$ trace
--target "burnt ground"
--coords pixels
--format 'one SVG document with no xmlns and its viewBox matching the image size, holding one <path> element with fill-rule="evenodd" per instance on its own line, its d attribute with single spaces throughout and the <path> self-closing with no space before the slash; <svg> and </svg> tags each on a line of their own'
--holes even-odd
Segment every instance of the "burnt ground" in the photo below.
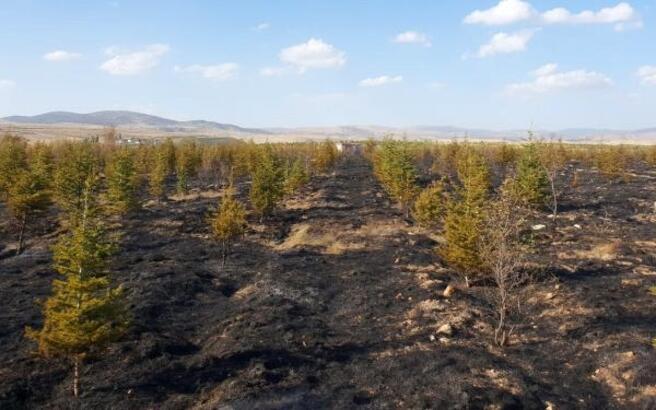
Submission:
<svg viewBox="0 0 656 410">
<path fill-rule="evenodd" d="M 246 237 L 236 245 L 225 269 L 219 269 L 219 247 L 210 239 L 205 215 L 217 200 L 208 192 L 160 204 L 151 203 L 126 221 L 121 253 L 114 260 L 115 277 L 126 285 L 134 317 L 131 332 L 105 354 L 88 360 L 83 370 L 81 408 L 171 409 L 520 408 L 656 408 L 656 355 L 649 343 L 656 334 L 656 299 L 646 291 L 656 284 L 656 174 L 642 170 L 627 182 L 607 182 L 592 170 L 582 171 L 579 187 L 567 187 L 554 241 L 548 229 L 535 232 L 533 262 L 538 272 L 524 308 L 525 318 L 506 349 L 493 348 L 491 324 L 483 287 L 461 288 L 452 297 L 443 297 L 443 289 L 457 277 L 443 265 L 434 251 L 440 238 L 415 227 L 388 201 L 363 158 L 351 157 L 341 162 L 333 175 L 317 177 L 263 225 L 254 220 Z M 39 326 L 43 321 L 36 300 L 47 297 L 54 277 L 49 248 L 56 238 L 58 227 L 46 225 L 37 240 L 33 235 L 23 256 L 10 256 L 11 238 L 6 232 L 0 238 L 0 408 L 75 408 L 70 391 L 70 367 L 64 362 L 35 357 L 35 346 L 23 338 L 24 326 Z M 546 212 L 536 214 L 534 223 L 551 224 Z M 451 334 L 437 332 L 446 323 L 451 326 Z M 575 167 L 570 165 L 564 178 L 568 180 Z"/>
</svg>

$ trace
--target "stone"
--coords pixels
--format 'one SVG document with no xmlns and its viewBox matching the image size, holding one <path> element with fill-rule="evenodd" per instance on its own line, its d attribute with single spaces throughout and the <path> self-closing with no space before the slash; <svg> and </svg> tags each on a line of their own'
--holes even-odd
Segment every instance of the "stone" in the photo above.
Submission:
<svg viewBox="0 0 656 410">
<path fill-rule="evenodd" d="M 437 331 L 437 334 L 440 334 L 448 336 L 452 336 L 453 334 L 453 327 L 449 324 L 448 323 L 439 327 Z"/>
<path fill-rule="evenodd" d="M 448 285 L 445 289 L 443 293 L 443 296 L 447 298 L 451 297 L 455 292 L 456 290 L 454 286 L 452 285 Z"/>
<path fill-rule="evenodd" d="M 532 230 L 537 231 L 538 231 L 542 230 L 546 228 L 546 225 L 542 224 L 532 225 Z"/>
</svg>

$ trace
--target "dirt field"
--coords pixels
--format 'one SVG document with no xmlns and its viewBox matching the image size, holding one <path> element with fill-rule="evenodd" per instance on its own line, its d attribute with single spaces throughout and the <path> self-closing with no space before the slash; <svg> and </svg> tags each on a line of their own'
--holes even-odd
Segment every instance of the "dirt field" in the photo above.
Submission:
<svg viewBox="0 0 656 410">
<path fill-rule="evenodd" d="M 656 284 L 656 174 L 637 170 L 630 182 L 605 182 L 593 171 L 582 171 L 579 187 L 565 191 L 555 243 L 546 229 L 535 233 L 536 277 L 532 297 L 524 307 L 527 318 L 506 349 L 493 348 L 491 324 L 480 286 L 460 290 L 447 299 L 442 292 L 457 276 L 443 265 L 434 250 L 440 238 L 414 226 L 393 206 L 375 180 L 369 165 L 360 156 L 344 159 L 333 174 L 316 178 L 263 225 L 253 219 L 247 237 L 237 245 L 224 271 L 219 269 L 219 247 L 209 237 L 206 214 L 216 201 L 211 192 L 161 204 L 150 204 L 127 222 L 120 255 L 114 261 L 116 276 L 128 289 L 134 318 L 131 333 L 105 356 L 86 362 L 82 379 L 82 409 L 329 409 L 506 408 L 555 409 L 656 408 L 656 353 L 649 343 L 656 334 L 656 299 L 646 291 Z M 11 256 L 12 235 L 0 234 L 0 408 L 73 408 L 68 364 L 34 357 L 34 346 L 23 338 L 24 326 L 39 326 L 43 319 L 35 300 L 47 297 L 54 275 L 49 248 L 57 237 L 57 226 L 44 225 L 45 234 L 36 240 L 33 233 L 23 256 Z M 546 213 L 536 214 L 534 223 L 550 224 Z"/>
</svg>

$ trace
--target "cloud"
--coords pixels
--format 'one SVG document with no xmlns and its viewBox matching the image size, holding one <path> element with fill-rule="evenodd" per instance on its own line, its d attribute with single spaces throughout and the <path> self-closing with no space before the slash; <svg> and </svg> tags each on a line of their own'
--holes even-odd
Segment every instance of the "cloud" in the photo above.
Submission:
<svg viewBox="0 0 656 410">
<path fill-rule="evenodd" d="M 548 11 L 542 14 L 542 20 L 548 24 L 619 24 L 619 27 L 624 27 L 623 24 L 639 21 L 639 17 L 631 5 L 623 2 L 613 7 L 603 8 L 597 11 L 586 10 L 575 14 L 564 8 L 556 8 Z"/>
<path fill-rule="evenodd" d="M 174 67 L 174 71 L 179 72 L 200 74 L 203 78 L 218 81 L 225 81 L 235 77 L 239 69 L 239 65 L 235 63 L 222 63 L 224 64 L 210 65 L 193 65 L 182 67 L 178 66 Z"/>
<path fill-rule="evenodd" d="M 339 50 L 332 45 L 327 43 L 320 39 L 311 38 L 306 42 L 283 49 L 278 56 L 282 62 L 295 67 L 301 74 L 309 69 L 323 69 L 338 68 L 342 66 L 346 63 L 345 53 Z"/>
<path fill-rule="evenodd" d="M 439 90 L 446 88 L 446 84 L 442 82 L 436 81 L 434 81 L 427 84 L 430 89 Z"/>
<path fill-rule="evenodd" d="M 526 21 L 533 21 L 537 23 L 552 24 L 614 24 L 615 30 L 620 31 L 642 28 L 643 24 L 641 18 L 629 3 L 622 2 L 612 7 L 603 8 L 597 11 L 589 10 L 574 13 L 563 7 L 556 8 L 540 13 L 530 3 L 520 0 L 501 0 L 496 6 L 485 10 L 476 10 L 465 17 L 464 22 L 468 24 L 501 25 L 506 25 Z"/>
<path fill-rule="evenodd" d="M 394 38 L 393 42 L 400 44 L 417 44 L 421 45 L 425 47 L 431 47 L 431 42 L 428 36 L 422 33 L 414 31 L 405 31 L 407 32 L 400 33 Z"/>
<path fill-rule="evenodd" d="M 280 76 L 287 74 L 290 70 L 286 67 L 264 67 L 259 70 L 261 76 L 269 77 L 273 77 Z"/>
<path fill-rule="evenodd" d="M 656 66 L 643 66 L 638 69 L 637 74 L 643 84 L 648 85 L 652 85 L 656 86 Z"/>
<path fill-rule="evenodd" d="M 264 23 L 260 23 L 252 28 L 254 29 L 252 30 L 259 31 L 263 31 L 267 30 L 271 27 L 270 23 L 266 22 L 262 22 Z"/>
<path fill-rule="evenodd" d="M 534 17 L 536 13 L 532 6 L 527 2 L 519 0 L 502 0 L 495 6 L 486 10 L 476 10 L 465 17 L 464 22 L 468 24 L 501 25 L 511 24 L 522 21 L 528 20 Z"/>
<path fill-rule="evenodd" d="M 587 71 L 582 69 L 564 72 L 559 72 L 557 64 L 547 64 L 537 69 L 531 73 L 535 80 L 530 82 L 511 84 L 506 88 L 506 94 L 542 94 L 554 91 L 573 89 L 587 89 L 604 88 L 612 85 L 612 80 L 603 74 L 592 71 Z"/>
<path fill-rule="evenodd" d="M 0 90 L 3 89 L 7 89 L 12 88 L 16 85 L 14 81 L 9 80 L 5 79 L 0 79 Z"/>
<path fill-rule="evenodd" d="M 529 42 L 532 38 L 535 32 L 534 30 L 528 30 L 515 33 L 503 33 L 503 32 L 494 34 L 490 41 L 480 47 L 477 53 L 477 58 L 484 58 L 500 54 L 504 54 L 515 53 L 525 51 Z"/>
<path fill-rule="evenodd" d="M 391 77 L 391 76 L 384 75 L 379 77 L 369 78 L 365 79 L 359 82 L 359 85 L 363 87 L 375 87 L 382 86 L 387 84 L 398 83 L 404 80 L 402 76 L 395 76 Z"/>
<path fill-rule="evenodd" d="M 138 51 L 122 53 L 114 47 L 108 48 L 105 53 L 112 57 L 100 66 L 100 69 L 112 75 L 123 75 L 125 76 L 141 74 L 159 65 L 161 59 L 171 48 L 165 44 L 154 44 L 146 47 L 142 50 Z"/>
<path fill-rule="evenodd" d="M 54 50 L 56 51 L 49 52 L 43 55 L 43 59 L 47 61 L 54 62 L 64 62 L 79 59 L 81 56 L 81 54 L 76 52 L 71 52 L 63 50 Z"/>
</svg>

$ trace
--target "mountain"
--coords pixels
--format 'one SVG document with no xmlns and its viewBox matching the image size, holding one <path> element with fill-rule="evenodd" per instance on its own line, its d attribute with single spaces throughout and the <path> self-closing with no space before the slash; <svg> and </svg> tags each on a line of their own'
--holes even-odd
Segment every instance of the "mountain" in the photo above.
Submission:
<svg viewBox="0 0 656 410">
<path fill-rule="evenodd" d="M 61 111 L 56 111 L 33 116 L 11 116 L 0 119 L 5 122 L 17 124 L 62 125 L 83 125 L 110 126 L 130 128 L 156 128 L 171 131 L 190 129 L 198 129 L 217 130 L 249 134 L 267 134 L 267 131 L 256 129 L 244 128 L 234 125 L 201 120 L 183 121 L 178 121 L 152 115 L 128 111 L 102 111 L 85 114 Z"/>
</svg>

